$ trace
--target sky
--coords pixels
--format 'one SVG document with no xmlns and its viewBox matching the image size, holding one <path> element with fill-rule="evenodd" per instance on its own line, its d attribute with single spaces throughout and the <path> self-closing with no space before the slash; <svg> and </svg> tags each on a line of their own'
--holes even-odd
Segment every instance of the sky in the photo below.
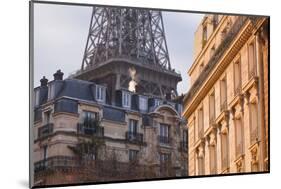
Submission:
<svg viewBox="0 0 281 189">
<path fill-rule="evenodd" d="M 50 80 L 53 80 L 53 75 L 59 68 L 64 74 L 64 79 L 79 69 L 80 69 L 87 39 L 91 15 L 91 7 L 63 5 L 43 4 L 35 4 L 34 11 L 34 85 L 35 87 L 40 85 L 40 79 L 44 76 Z M 167 45 L 170 59 L 171 67 L 180 72 L 183 80 L 178 85 L 178 94 L 185 93 L 188 91 L 189 78 L 187 72 L 192 63 L 192 59 L 194 35 L 198 25 L 203 17 L 203 14 L 172 12 L 163 11 L 162 14 Z"/>
</svg>

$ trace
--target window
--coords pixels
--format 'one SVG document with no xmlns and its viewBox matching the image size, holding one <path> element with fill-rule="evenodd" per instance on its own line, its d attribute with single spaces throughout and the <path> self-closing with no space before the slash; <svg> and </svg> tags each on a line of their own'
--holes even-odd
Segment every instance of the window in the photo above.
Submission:
<svg viewBox="0 0 281 189">
<path fill-rule="evenodd" d="M 132 161 L 137 160 L 138 151 L 136 150 L 129 150 L 129 161 Z"/>
<path fill-rule="evenodd" d="M 135 135 L 137 134 L 138 128 L 138 121 L 133 119 L 130 119 L 129 122 L 129 126 L 128 130 L 130 134 Z"/>
<path fill-rule="evenodd" d="M 215 93 L 213 92 L 209 97 L 209 119 L 210 123 L 213 123 L 215 119 Z"/>
<path fill-rule="evenodd" d="M 199 66 L 199 73 L 201 73 L 202 72 L 204 67 L 204 63 L 202 62 Z"/>
<path fill-rule="evenodd" d="M 204 48 L 205 44 L 206 46 L 207 40 L 207 26 L 205 26 L 207 25 L 203 26 L 203 30 L 202 43 L 202 48 Z"/>
<path fill-rule="evenodd" d="M 238 60 L 234 63 L 234 88 L 235 86 L 234 90 L 234 94 L 235 96 L 240 93 L 241 89 L 241 64 L 240 59 Z"/>
<path fill-rule="evenodd" d="M 160 106 L 162 103 L 162 101 L 158 99 L 155 99 L 155 107 Z"/>
<path fill-rule="evenodd" d="M 226 77 L 224 78 L 220 81 L 220 107 L 221 111 L 222 111 L 226 110 L 227 106 L 226 108 L 227 104 L 227 88 Z"/>
<path fill-rule="evenodd" d="M 204 157 L 205 156 L 204 153 L 204 147 L 200 146 L 198 149 L 197 154 L 198 170 L 198 175 L 204 175 L 205 170 Z"/>
<path fill-rule="evenodd" d="M 188 135 L 187 130 L 183 130 L 182 140 L 182 144 L 181 145 L 183 146 L 181 146 L 183 150 L 185 150 L 186 152 L 187 148 L 187 144 L 188 140 L 187 142 L 188 138 Z"/>
<path fill-rule="evenodd" d="M 160 164 L 164 164 L 169 163 L 170 159 L 170 154 L 166 153 L 160 153 Z"/>
<path fill-rule="evenodd" d="M 48 146 L 46 145 L 44 146 L 43 147 L 43 160 L 46 160 L 47 159 L 48 151 Z"/>
<path fill-rule="evenodd" d="M 38 106 L 40 101 L 39 102 L 40 98 L 39 100 L 40 96 L 39 97 L 40 93 L 40 89 L 37 89 L 33 92 L 35 93 L 34 98 L 35 102 L 35 106 Z"/>
<path fill-rule="evenodd" d="M 222 30 L 221 35 L 221 40 L 222 42 L 225 38 L 227 33 L 227 28 L 226 28 Z"/>
<path fill-rule="evenodd" d="M 211 145 L 209 146 L 210 160 L 210 174 L 216 174 L 216 147 L 215 145 Z"/>
<path fill-rule="evenodd" d="M 104 102 L 105 100 L 105 87 L 103 86 L 96 85 L 96 99 L 97 101 Z"/>
<path fill-rule="evenodd" d="M 160 124 L 160 133 L 159 142 L 163 144 L 168 144 L 169 142 L 169 125 L 165 124 Z"/>
<path fill-rule="evenodd" d="M 222 169 L 224 170 L 228 168 L 228 134 L 226 133 L 221 133 L 221 141 L 222 157 Z"/>
<path fill-rule="evenodd" d="M 248 47 L 248 51 L 249 67 L 249 71 L 248 69 L 249 74 L 249 78 L 250 78 L 256 75 L 256 58 L 255 47 L 254 43 L 251 43 Z"/>
<path fill-rule="evenodd" d="M 215 44 L 210 50 L 210 57 L 211 59 L 214 54 L 215 52 Z"/>
<path fill-rule="evenodd" d="M 202 138 L 204 133 L 204 124 L 203 126 L 204 122 L 203 108 L 200 108 L 198 112 L 198 139 Z"/>
<path fill-rule="evenodd" d="M 243 154 L 243 133 L 242 122 L 241 118 L 238 118 L 234 120 L 235 127 L 236 137 L 236 155 L 237 157 Z"/>
<path fill-rule="evenodd" d="M 50 123 L 51 115 L 51 111 L 48 111 L 44 113 L 44 118 L 45 122 L 44 120 L 45 124 L 49 124 Z"/>
<path fill-rule="evenodd" d="M 130 108 L 131 106 L 131 96 L 129 92 L 127 92 L 123 91 L 122 96 L 122 101 L 123 105 L 122 103 L 123 107 Z"/>
<path fill-rule="evenodd" d="M 253 102 L 255 103 L 251 103 L 250 106 L 249 111 L 250 109 L 250 134 L 251 132 L 250 136 L 251 144 L 254 144 L 258 139 L 258 114 L 257 103 Z"/>
<path fill-rule="evenodd" d="M 180 116 L 182 112 L 182 105 L 181 104 L 177 104 L 178 112 Z"/>
<path fill-rule="evenodd" d="M 50 83 L 48 87 L 48 100 L 55 98 L 54 97 L 55 91 L 55 87 L 54 83 Z"/>
<path fill-rule="evenodd" d="M 83 121 L 83 125 L 86 127 L 91 127 L 94 125 L 92 125 L 94 121 L 98 119 L 98 114 L 97 112 L 83 111 L 82 119 Z"/>
<path fill-rule="evenodd" d="M 139 99 L 139 109 L 143 111 L 146 111 L 148 106 L 147 102 L 147 98 L 142 96 L 140 96 Z"/>
<path fill-rule="evenodd" d="M 215 30 L 218 24 L 218 16 L 216 13 L 213 17 L 213 32 Z"/>
</svg>

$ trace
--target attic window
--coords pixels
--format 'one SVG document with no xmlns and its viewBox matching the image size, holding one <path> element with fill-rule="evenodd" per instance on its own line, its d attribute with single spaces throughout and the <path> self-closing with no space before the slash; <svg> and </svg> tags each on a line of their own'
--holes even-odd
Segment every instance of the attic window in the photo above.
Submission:
<svg viewBox="0 0 281 189">
<path fill-rule="evenodd" d="M 102 102 L 106 101 L 105 100 L 105 87 L 104 86 L 96 85 L 96 100 Z"/>
<path fill-rule="evenodd" d="M 40 91 L 41 90 L 37 89 L 33 92 L 35 93 L 34 96 L 35 94 L 34 98 L 35 106 L 38 106 L 39 105 L 39 101 L 40 95 L 39 97 L 40 93 Z"/>
<path fill-rule="evenodd" d="M 55 87 L 54 83 L 50 83 L 48 87 L 48 100 L 55 98 L 54 97 L 55 91 Z"/>
<path fill-rule="evenodd" d="M 126 108 L 130 108 L 131 106 L 131 96 L 129 92 L 127 92 L 123 91 L 122 96 L 122 106 Z"/>
<path fill-rule="evenodd" d="M 147 102 L 147 98 L 143 96 L 140 96 L 139 99 L 139 109 L 143 111 L 146 111 L 148 106 Z"/>
</svg>

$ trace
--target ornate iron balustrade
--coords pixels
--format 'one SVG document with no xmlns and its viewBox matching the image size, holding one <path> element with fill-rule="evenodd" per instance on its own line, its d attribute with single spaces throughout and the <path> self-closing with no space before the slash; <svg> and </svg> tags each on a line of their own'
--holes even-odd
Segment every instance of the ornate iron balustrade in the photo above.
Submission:
<svg viewBox="0 0 281 189">
<path fill-rule="evenodd" d="M 50 157 L 44 160 L 40 160 L 40 161 L 34 163 L 34 171 L 37 172 L 53 169 L 58 168 L 66 168 L 77 167 L 81 166 L 81 163 L 79 163 L 78 159 L 74 157 L 66 156 L 52 156 L 54 157 Z"/>
<path fill-rule="evenodd" d="M 169 137 L 167 136 L 160 136 L 162 135 L 158 136 L 158 140 L 160 144 L 165 144 L 169 145 L 170 143 L 171 142 Z"/>
<path fill-rule="evenodd" d="M 77 133 L 79 134 L 90 135 L 90 136 L 92 135 L 101 137 L 104 136 L 104 128 L 99 126 L 94 126 L 96 125 L 91 126 L 91 127 L 82 123 L 78 123 L 77 126 Z"/>
<path fill-rule="evenodd" d="M 126 140 L 132 142 L 139 143 L 143 143 L 143 134 L 139 133 L 130 132 L 126 132 L 125 136 L 126 134 Z"/>
<path fill-rule="evenodd" d="M 41 138 L 47 137 L 48 136 L 53 133 L 53 128 L 54 126 L 53 125 L 55 124 L 51 123 L 47 123 L 47 124 L 39 128 L 38 129 L 38 139 Z"/>
</svg>

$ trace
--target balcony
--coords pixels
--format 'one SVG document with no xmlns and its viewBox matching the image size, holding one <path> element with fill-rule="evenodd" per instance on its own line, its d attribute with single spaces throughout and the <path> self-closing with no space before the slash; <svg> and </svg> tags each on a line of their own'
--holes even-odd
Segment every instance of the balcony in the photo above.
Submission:
<svg viewBox="0 0 281 189">
<path fill-rule="evenodd" d="M 79 160 L 78 162 L 77 159 L 73 157 L 67 156 L 53 156 L 55 157 L 51 157 L 44 160 L 39 161 L 34 163 L 34 172 L 38 172 L 52 169 L 59 168 L 67 168 L 76 167 L 80 166 Z"/>
<path fill-rule="evenodd" d="M 164 144 L 169 145 L 170 143 L 170 138 L 167 136 L 158 136 L 158 140 L 160 144 Z"/>
<path fill-rule="evenodd" d="M 53 123 L 47 123 L 47 124 L 39 128 L 38 129 L 38 139 L 44 138 L 48 136 L 53 133 Z"/>
<path fill-rule="evenodd" d="M 104 136 L 104 128 L 99 126 L 91 125 L 93 126 L 86 125 L 82 123 L 78 123 L 77 126 L 77 133 L 80 134 L 91 136 L 95 136 L 102 137 Z"/>
<path fill-rule="evenodd" d="M 126 132 L 126 141 L 134 143 L 143 143 L 143 134 L 139 133 L 130 132 Z"/>
<path fill-rule="evenodd" d="M 183 152 L 187 152 L 188 150 L 188 146 L 186 141 L 181 141 L 180 144 L 179 151 Z"/>
</svg>

